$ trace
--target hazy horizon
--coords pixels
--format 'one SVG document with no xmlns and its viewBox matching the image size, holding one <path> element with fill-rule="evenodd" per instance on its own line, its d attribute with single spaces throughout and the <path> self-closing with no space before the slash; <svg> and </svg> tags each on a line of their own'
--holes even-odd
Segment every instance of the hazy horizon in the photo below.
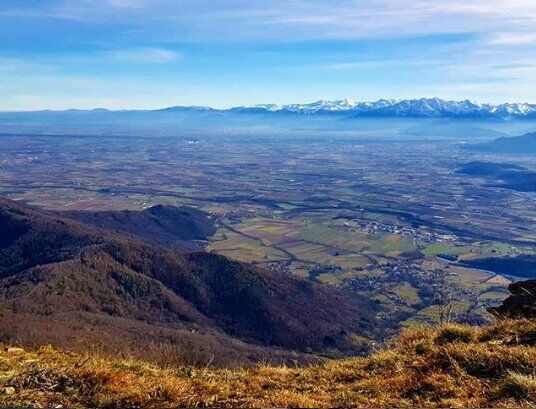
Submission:
<svg viewBox="0 0 536 409">
<path fill-rule="evenodd" d="M 374 103 L 384 100 L 407 101 L 413 101 L 435 99 L 439 99 L 448 102 L 461 102 L 468 101 L 479 104 L 497 106 L 504 104 L 523 104 L 536 105 L 536 103 L 522 100 L 511 100 L 499 103 L 492 103 L 487 101 L 470 98 L 452 99 L 445 99 L 433 96 L 422 96 L 424 97 L 406 98 L 381 98 L 373 100 L 361 100 L 353 98 L 343 98 L 335 100 L 320 99 L 314 100 L 294 101 L 288 102 L 266 101 L 262 103 L 254 103 L 239 105 L 213 106 L 209 105 L 199 105 L 195 104 L 191 105 L 177 103 L 172 105 L 138 108 L 126 106 L 122 107 L 108 108 L 102 106 L 98 106 L 83 108 L 70 107 L 61 109 L 55 109 L 47 108 L 22 110 L 0 110 L 0 112 L 8 113 L 25 112 L 52 111 L 87 110 L 131 111 L 142 110 L 159 110 L 178 107 L 191 108 L 209 108 L 217 110 L 226 110 L 234 108 L 252 108 L 260 106 L 275 105 L 279 106 L 294 105 L 306 105 L 321 102 L 336 102 L 351 101 L 355 103 Z"/>
</svg>

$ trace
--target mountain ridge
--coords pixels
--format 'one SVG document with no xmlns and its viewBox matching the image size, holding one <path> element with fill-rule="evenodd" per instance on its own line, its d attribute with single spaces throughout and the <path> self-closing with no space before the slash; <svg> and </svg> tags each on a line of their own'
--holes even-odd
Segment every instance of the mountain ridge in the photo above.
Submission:
<svg viewBox="0 0 536 409">
<path fill-rule="evenodd" d="M 335 351 L 357 353 L 361 347 L 352 342 L 352 334 L 365 336 L 380 323 L 375 317 L 372 306 L 363 298 L 279 273 L 270 272 L 217 255 L 203 252 L 182 253 L 151 245 L 120 233 L 91 226 L 0 197 L 0 341 L 16 340 L 26 345 L 52 345 L 76 349 L 96 348 L 138 356 L 148 356 L 152 350 L 155 360 L 169 360 L 176 356 L 182 361 L 237 365 L 268 359 L 303 360 L 305 355 Z"/>
<path fill-rule="evenodd" d="M 140 211 L 123 210 L 113 211 L 84 211 L 74 210 L 58 212 L 59 216 L 80 221 L 86 224 L 130 235 L 142 241 L 166 247 L 172 250 L 183 251 L 203 250 L 203 241 L 214 234 L 216 230 L 212 216 L 195 208 L 185 206 L 177 207 L 169 205 L 157 205 Z"/>
<path fill-rule="evenodd" d="M 271 103 L 251 106 L 240 106 L 228 108 L 214 108 L 206 106 L 173 106 L 150 110 L 131 110 L 127 109 L 117 110 L 110 110 L 101 108 L 89 109 L 72 109 L 60 111 L 50 110 L 34 111 L 0 112 L 0 114 L 62 113 L 80 114 L 89 113 L 152 113 L 171 114 L 175 112 L 221 113 L 261 113 L 272 114 L 276 113 L 317 115 L 322 114 L 334 114 L 354 116 L 404 117 L 441 118 L 488 118 L 505 119 L 536 118 L 536 104 L 524 103 L 507 103 L 497 104 L 483 103 L 468 99 L 461 101 L 446 100 L 439 98 L 421 98 L 419 99 L 381 99 L 376 101 L 362 102 L 348 99 L 328 101 L 322 100 L 310 103 L 275 104 Z"/>
<path fill-rule="evenodd" d="M 501 154 L 526 155 L 532 155 L 536 154 L 536 132 L 531 132 L 522 135 L 511 137 L 501 137 L 485 143 L 470 145 L 466 147 L 471 150 Z"/>
</svg>

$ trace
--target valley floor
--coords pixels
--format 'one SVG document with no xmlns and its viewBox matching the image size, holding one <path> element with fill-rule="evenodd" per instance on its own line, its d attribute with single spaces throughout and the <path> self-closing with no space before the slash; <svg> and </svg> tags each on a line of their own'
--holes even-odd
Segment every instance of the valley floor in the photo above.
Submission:
<svg viewBox="0 0 536 409">
<path fill-rule="evenodd" d="M 187 366 L 161 367 L 139 361 L 100 357 L 55 350 L 49 347 L 33 350 L 5 346 L 0 353 L 0 406 L 51 407 L 171 407 L 179 406 L 260 407 L 536 407 L 536 324 L 534 320 L 504 320 L 490 326 L 478 328 L 449 324 L 438 327 L 419 327 L 406 330 L 390 346 L 367 357 L 328 361 L 307 367 L 258 366 L 247 369 L 216 369 Z"/>
</svg>

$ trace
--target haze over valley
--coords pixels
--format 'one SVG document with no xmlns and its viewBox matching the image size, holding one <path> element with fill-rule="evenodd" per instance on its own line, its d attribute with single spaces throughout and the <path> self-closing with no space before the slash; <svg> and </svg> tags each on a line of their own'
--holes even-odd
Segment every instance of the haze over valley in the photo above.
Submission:
<svg viewBox="0 0 536 409">
<path fill-rule="evenodd" d="M 410 100 L 382 99 L 375 102 L 358 102 L 349 99 L 333 101 L 322 100 L 307 104 L 266 104 L 219 109 L 203 106 L 176 106 L 153 110 L 110 110 L 106 109 L 14 112 L 0 112 L 0 122 L 4 133 L 88 135 L 149 135 L 194 137 L 239 135 L 252 137 L 297 136 L 344 137 L 386 139 L 426 139 L 449 138 L 473 141 L 479 139 L 485 140 L 495 136 L 514 136 L 534 130 L 536 126 L 536 105 L 524 103 L 491 104 L 468 100 L 450 101 L 437 98 L 423 98 Z"/>
</svg>

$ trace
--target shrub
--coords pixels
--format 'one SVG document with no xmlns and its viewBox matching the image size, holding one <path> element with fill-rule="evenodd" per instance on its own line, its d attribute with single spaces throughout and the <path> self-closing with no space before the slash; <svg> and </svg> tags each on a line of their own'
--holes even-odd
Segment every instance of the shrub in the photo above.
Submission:
<svg viewBox="0 0 536 409">
<path fill-rule="evenodd" d="M 433 345 L 433 331 L 426 327 L 422 326 L 415 326 L 417 327 L 408 328 L 402 331 L 402 332 L 396 339 L 394 343 L 394 348 L 401 353 L 408 354 L 414 353 L 417 355 L 423 355 L 427 353 Z"/>
<path fill-rule="evenodd" d="M 400 355 L 396 351 L 392 350 L 382 350 L 377 352 L 370 356 L 365 367 L 366 370 L 378 370 L 376 369 L 385 370 L 396 369 L 397 366 L 400 360 Z"/>
<path fill-rule="evenodd" d="M 447 324 L 438 331 L 437 335 L 434 340 L 436 344 L 441 345 L 452 343 L 469 343 L 475 340 L 475 331 L 473 328 L 466 326 L 450 324 Z"/>
<path fill-rule="evenodd" d="M 499 385 L 497 393 L 497 398 L 506 397 L 511 397 L 526 400 L 532 400 L 536 399 L 536 375 L 525 375 L 515 372 L 509 372 Z"/>
</svg>

